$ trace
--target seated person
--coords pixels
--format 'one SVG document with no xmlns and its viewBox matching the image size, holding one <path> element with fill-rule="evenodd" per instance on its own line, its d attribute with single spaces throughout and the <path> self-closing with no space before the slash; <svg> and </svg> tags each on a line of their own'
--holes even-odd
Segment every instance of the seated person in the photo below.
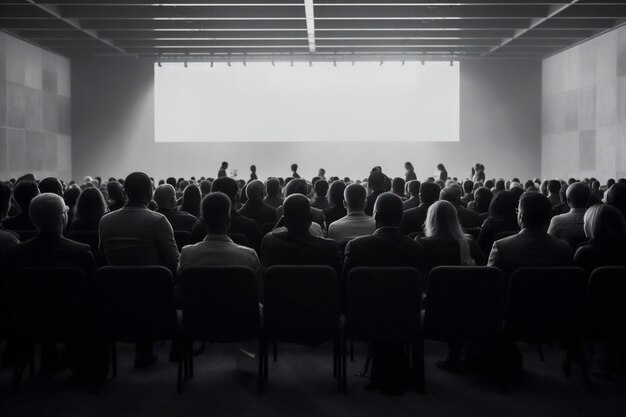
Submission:
<svg viewBox="0 0 626 417">
<path fill-rule="evenodd" d="M 426 219 L 428 208 L 439 199 L 440 189 L 439 185 L 433 182 L 425 182 L 420 185 L 419 198 L 421 202 L 419 206 L 406 210 L 403 215 L 401 230 L 407 235 L 414 232 L 423 233 L 423 227 Z"/>
<path fill-rule="evenodd" d="M 63 186 L 60 180 L 54 177 L 47 177 L 40 181 L 38 185 L 40 193 L 53 193 L 58 195 L 62 197 L 63 195 Z"/>
<path fill-rule="evenodd" d="M 344 191 L 347 185 L 342 181 L 333 181 L 330 185 L 329 194 L 330 206 L 322 211 L 325 218 L 326 224 L 330 225 L 330 224 L 346 215 L 347 211 L 344 205 Z"/>
<path fill-rule="evenodd" d="M 504 232 L 518 232 L 519 228 L 516 211 L 517 206 L 513 194 L 509 191 L 502 191 L 493 198 L 489 207 L 489 216 L 483 223 L 478 239 L 478 243 L 483 253 L 488 254 L 498 234 Z M 487 190 L 485 187 L 481 189 Z"/>
<path fill-rule="evenodd" d="M 98 231 L 100 220 L 109 210 L 107 205 L 100 191 L 96 188 L 88 188 L 81 192 L 76 204 L 75 213 L 73 217 L 72 222 L 69 228 L 72 231 Z"/>
<path fill-rule="evenodd" d="M 616 208 L 622 215 L 626 220 L 626 183 L 619 182 L 614 184 L 607 190 L 606 197 L 606 203 Z"/>
<path fill-rule="evenodd" d="M 344 194 L 345 206 L 347 210 L 347 215 L 329 225 L 328 234 L 328 238 L 333 240 L 339 244 L 345 243 L 357 237 L 371 235 L 376 229 L 376 223 L 374 218 L 365 214 L 364 209 L 367 196 L 367 190 L 360 184 L 351 184 L 345 190 Z"/>
<path fill-rule="evenodd" d="M 202 219 L 208 234 L 202 242 L 186 246 L 182 249 L 178 267 L 179 274 L 189 267 L 219 265 L 223 266 L 230 265 L 237 265 L 250 267 L 257 275 L 260 289 L 261 271 L 261 265 L 256 253 L 253 249 L 235 244 L 227 235 L 231 219 L 231 200 L 222 192 L 213 192 L 204 197 L 202 201 Z"/>
<path fill-rule="evenodd" d="M 442 190 L 440 194 L 440 200 L 444 200 L 450 202 L 455 208 L 457 212 L 457 217 L 461 227 L 466 229 L 473 228 L 477 228 L 481 226 L 481 222 L 477 213 L 461 205 L 460 200 L 460 188 L 459 190 L 449 187 Z"/>
<path fill-rule="evenodd" d="M 372 216 L 373 212 L 374 205 L 377 197 L 385 191 L 385 184 L 387 177 L 383 174 L 381 170 L 373 170 L 370 174 L 367 181 L 369 190 L 369 194 L 367 198 L 365 209 L 365 214 Z"/>
<path fill-rule="evenodd" d="M 263 200 L 264 203 L 272 207 L 277 208 L 283 204 L 283 198 L 280 197 L 281 187 L 279 180 L 276 178 L 272 177 L 267 180 L 265 185 L 266 189 L 267 196 Z"/>
<path fill-rule="evenodd" d="M 568 186 L 566 193 L 566 201 L 570 209 L 567 213 L 557 215 L 552 218 L 548 230 L 549 234 L 568 243 L 572 248 L 576 248 L 579 244 L 585 240 L 584 223 L 584 216 L 587 209 L 591 193 L 589 186 L 585 183 L 581 182 L 577 182 Z"/>
<path fill-rule="evenodd" d="M 157 212 L 165 216 L 171 225 L 174 231 L 185 231 L 190 232 L 198 220 L 196 217 L 184 211 L 177 210 L 176 193 L 174 187 L 169 184 L 164 184 L 157 187 L 154 193 L 154 200 L 157 205 Z"/>
<path fill-rule="evenodd" d="M 11 203 L 11 197 L 12 191 L 10 185 L 0 181 L 0 267 L 2 267 L 2 258 L 4 253 L 9 247 L 13 247 L 19 243 L 19 237 L 14 233 L 3 228 L 1 223 L 9 211 Z"/>
<path fill-rule="evenodd" d="M 421 202 L 419 196 L 421 184 L 419 180 L 412 180 L 408 182 L 408 192 L 409 198 L 403 202 L 403 208 L 405 211 L 419 206 Z"/>
<path fill-rule="evenodd" d="M 314 188 L 315 196 L 311 203 L 311 207 L 321 210 L 323 210 L 330 207 L 330 204 L 326 196 L 329 190 L 329 184 L 325 179 L 320 179 L 316 181 L 313 187 Z"/>
<path fill-rule="evenodd" d="M 311 233 L 317 236 L 323 237 L 325 228 L 326 226 L 323 211 L 312 207 L 310 207 L 311 217 L 312 215 Z M 306 196 L 308 193 L 308 186 L 305 180 L 301 179 L 293 179 L 285 186 L 285 194 L 287 197 L 293 194 L 300 194 Z M 283 206 L 277 208 L 277 219 L 280 221 L 283 214 Z"/>
<path fill-rule="evenodd" d="M 568 266 L 572 264 L 573 256 L 573 250 L 568 244 L 552 236 L 547 233 L 552 207 L 550 200 L 542 194 L 535 192 L 526 192 L 520 199 L 518 211 L 518 223 L 522 231 L 516 235 L 494 242 L 488 261 L 488 266 L 496 266 L 509 275 L 518 268 L 529 266 Z"/>
<path fill-rule="evenodd" d="M 112 181 L 107 183 L 106 187 L 106 191 L 108 196 L 109 206 L 109 210 L 112 212 L 117 210 L 121 208 L 125 205 L 127 198 L 124 192 L 123 186 L 117 181 Z"/>
<path fill-rule="evenodd" d="M 29 215 L 29 207 L 32 199 L 41 193 L 40 192 L 36 183 L 37 182 L 25 180 L 25 181 L 18 182 L 14 189 L 14 197 L 20 209 L 20 213 L 3 220 L 2 225 L 5 229 L 20 231 L 18 230 L 35 230 L 35 226 L 32 221 Z"/>
<path fill-rule="evenodd" d="M 247 201 L 238 212 L 241 215 L 256 221 L 259 226 L 262 226 L 267 223 L 275 224 L 276 220 L 276 209 L 264 203 L 263 200 L 265 192 L 265 187 L 262 181 L 256 180 L 251 180 L 245 188 L 245 194 L 247 197 Z"/>
<path fill-rule="evenodd" d="M 296 193 L 286 197 L 283 205 L 285 230 L 280 231 L 276 230 L 266 235 L 263 241 L 261 253 L 261 259 L 264 266 L 268 267 L 272 265 L 327 265 L 339 271 L 341 263 L 339 249 L 334 241 L 315 236 L 310 233 L 312 219 L 309 200 L 303 195 Z"/>
<path fill-rule="evenodd" d="M 584 229 L 586 235 L 589 240 L 579 245 L 574 256 L 574 263 L 586 270 L 589 275 L 595 269 L 602 266 L 626 266 L 626 223 L 620 213 L 615 207 L 605 204 L 598 204 L 589 208 L 584 215 Z"/>
</svg>

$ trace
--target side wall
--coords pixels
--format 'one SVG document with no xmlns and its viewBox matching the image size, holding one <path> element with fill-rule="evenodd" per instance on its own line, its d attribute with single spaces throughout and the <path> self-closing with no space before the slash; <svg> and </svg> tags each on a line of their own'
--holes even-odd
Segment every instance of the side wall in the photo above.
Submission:
<svg viewBox="0 0 626 417">
<path fill-rule="evenodd" d="M 70 61 L 1 32 L 0 33 L 0 179 L 4 180 L 31 172 L 38 178 L 49 176 L 56 176 L 63 179 L 70 179 L 72 173 L 71 160 L 71 126 Z"/>
<path fill-rule="evenodd" d="M 626 25 L 553 56 L 543 61 L 542 104 L 542 173 L 545 178 L 595 177 L 604 182 L 610 177 L 626 177 Z"/>
<path fill-rule="evenodd" d="M 172 176 L 216 176 L 221 161 L 226 160 L 246 179 L 250 163 L 257 165 L 259 177 L 288 176 L 291 162 L 298 162 L 301 175 L 311 178 L 321 166 L 331 175 L 354 178 L 367 176 L 373 166 L 379 165 L 391 176 L 403 175 L 404 161 L 412 161 L 420 177 L 431 176 L 437 163 L 443 162 L 452 176 L 466 177 L 475 161 L 484 163 L 488 176 L 518 176 L 531 179 L 540 173 L 540 103 L 541 63 L 537 61 L 469 61 L 461 63 L 461 137 L 458 143 L 434 143 L 426 142 L 404 143 L 327 143 L 154 143 L 154 89 L 153 60 L 86 58 L 72 61 L 73 121 L 73 143 L 72 156 L 75 178 L 87 175 L 124 176 L 132 170 L 142 170 L 157 178 Z"/>
</svg>

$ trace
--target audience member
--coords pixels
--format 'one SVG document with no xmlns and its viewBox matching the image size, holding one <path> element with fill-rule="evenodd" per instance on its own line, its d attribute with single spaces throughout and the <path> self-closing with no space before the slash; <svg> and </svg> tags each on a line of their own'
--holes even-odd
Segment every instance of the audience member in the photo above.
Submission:
<svg viewBox="0 0 626 417">
<path fill-rule="evenodd" d="M 461 198 L 461 202 L 467 207 L 467 206 L 472 200 L 473 202 L 475 197 L 474 194 L 474 184 L 471 180 L 467 180 L 463 182 L 463 190 L 464 194 Z"/>
<path fill-rule="evenodd" d="M 14 233 L 3 228 L 2 223 L 10 209 L 12 192 L 11 187 L 8 183 L 0 182 L 0 268 L 2 265 L 2 259 L 1 257 L 8 248 L 16 245 L 20 242 L 18 236 Z"/>
<path fill-rule="evenodd" d="M 468 209 L 472 210 L 478 213 L 479 219 L 482 223 L 488 216 L 489 208 L 492 201 L 494 197 L 492 191 L 486 187 L 478 187 L 474 192 L 474 200 L 468 203 Z"/>
<path fill-rule="evenodd" d="M 184 211 L 177 209 L 176 198 L 176 192 L 173 186 L 169 184 L 165 184 L 157 187 L 154 193 L 154 200 L 157 205 L 157 212 L 165 216 L 169 222 L 174 231 L 185 231 L 190 232 L 198 219 L 194 216 Z"/>
<path fill-rule="evenodd" d="M 281 189 L 281 185 L 279 179 L 272 177 L 270 177 L 266 182 L 265 186 L 267 195 L 263 200 L 263 203 L 273 208 L 277 208 L 283 204 L 283 199 L 280 195 Z"/>
<path fill-rule="evenodd" d="M 518 223 L 521 229 L 519 234 L 494 242 L 489 257 L 488 265 L 498 267 L 508 274 L 521 267 L 532 266 L 567 266 L 572 264 L 573 250 L 568 244 L 548 234 L 547 230 L 550 222 L 551 204 L 550 200 L 542 194 L 534 192 L 528 192 L 523 195 L 519 202 L 518 215 Z"/>
<path fill-rule="evenodd" d="M 117 181 L 112 181 L 107 183 L 106 188 L 108 199 L 109 210 L 112 212 L 117 210 L 123 207 L 126 203 L 127 198 L 123 187 L 121 183 Z"/>
<path fill-rule="evenodd" d="M 489 254 L 497 235 L 504 232 L 519 232 L 519 226 L 517 220 L 516 210 L 517 206 L 513 194 L 509 191 L 504 191 L 499 193 L 493 198 L 489 207 L 488 217 L 482 225 L 478 239 L 478 243 L 484 254 Z M 492 193 L 485 188 L 484 188 L 487 192 Z"/>
<path fill-rule="evenodd" d="M 608 190 L 606 194 L 606 203 L 616 208 L 622 215 L 626 219 L 626 183 L 614 183 Z"/>
<path fill-rule="evenodd" d="M 260 227 L 267 223 L 275 224 L 276 220 L 276 209 L 268 205 L 263 202 L 265 190 L 265 187 L 262 181 L 258 180 L 253 180 L 246 185 L 245 192 L 247 197 L 247 201 L 238 212 L 241 215 L 255 220 Z"/>
<path fill-rule="evenodd" d="M 421 202 L 417 207 L 406 210 L 403 215 L 401 229 L 405 234 L 416 233 L 423 233 L 423 227 L 427 214 L 428 208 L 439 199 L 440 189 L 439 185 L 433 182 L 425 182 L 420 185 L 419 198 Z"/>
<path fill-rule="evenodd" d="M 348 214 L 344 217 L 335 221 L 329 225 L 328 232 L 328 238 L 333 240 L 341 245 L 346 243 L 351 240 L 358 237 L 370 235 L 376 230 L 376 224 L 374 218 L 365 214 L 364 210 L 367 194 L 366 188 L 359 184 L 352 184 L 345 188 L 344 196 L 345 206 Z"/>
<path fill-rule="evenodd" d="M 405 176 L 405 182 L 416 180 L 417 178 L 414 168 L 411 162 L 405 162 L 404 166 L 406 171 Z"/>
<path fill-rule="evenodd" d="M 35 226 L 29 216 L 29 207 L 33 198 L 40 194 L 37 184 L 33 181 L 26 180 L 24 181 L 18 182 L 14 189 L 14 197 L 20 209 L 20 213 L 6 219 L 2 222 L 2 226 L 6 229 L 18 231 L 21 230 L 35 230 Z"/>
<path fill-rule="evenodd" d="M 211 181 L 206 179 L 202 180 L 201 179 L 199 186 L 201 192 L 202 198 L 203 198 L 211 192 Z"/>
<path fill-rule="evenodd" d="M 200 216 L 200 207 L 202 196 L 199 188 L 195 184 L 191 184 L 186 186 L 183 192 L 182 203 L 180 209 L 182 211 L 188 213 L 197 218 L 201 217 Z"/>
<path fill-rule="evenodd" d="M 579 181 L 568 186 L 566 194 L 566 201 L 571 209 L 568 213 L 557 215 L 551 219 L 550 225 L 548 229 L 549 234 L 568 243 L 572 248 L 576 248 L 578 244 L 585 240 L 584 223 L 584 216 L 588 206 L 590 195 L 590 187 L 585 183 Z"/>
<path fill-rule="evenodd" d="M 75 213 L 73 217 L 72 222 L 69 228 L 72 231 L 98 231 L 100 220 L 109 210 L 102 194 L 97 188 L 88 188 L 81 193 L 77 201 L 76 206 Z"/>
<path fill-rule="evenodd" d="M 409 198 L 403 202 L 403 209 L 404 211 L 420 206 L 420 200 L 419 195 L 421 183 L 417 180 L 412 180 L 407 183 L 407 190 Z"/>
<path fill-rule="evenodd" d="M 341 181 L 334 181 L 330 184 L 329 195 L 329 201 L 331 206 L 323 210 L 323 214 L 327 225 L 329 225 L 339 219 L 343 217 L 348 213 L 344 205 L 343 195 L 346 187 L 346 183 Z"/>
<path fill-rule="evenodd" d="M 310 206 L 310 210 L 312 217 L 311 231 L 314 235 L 322 237 L 324 236 L 323 230 L 325 229 L 325 220 L 323 211 Z M 285 187 L 285 193 L 286 197 L 295 194 L 308 195 L 308 186 L 305 180 L 301 179 L 292 179 Z M 277 214 L 277 218 L 280 220 L 283 214 L 283 206 L 277 208 L 276 212 Z"/>
<path fill-rule="evenodd" d="M 452 188 L 444 188 L 440 193 L 440 200 L 444 200 L 449 202 L 453 205 L 456 210 L 458 219 L 460 224 L 462 228 L 475 228 L 480 227 L 481 224 L 480 219 L 477 213 L 464 207 L 460 204 L 459 195 L 458 191 Z"/>
<path fill-rule="evenodd" d="M 368 185 L 370 193 L 367 198 L 365 209 L 364 211 L 366 215 L 372 216 L 375 202 L 379 195 L 383 193 L 385 188 L 385 180 L 387 177 L 381 172 L 383 171 L 375 170 L 368 176 Z"/>
<path fill-rule="evenodd" d="M 563 202 L 561 199 L 560 194 L 561 186 L 561 182 L 557 180 L 550 180 L 547 185 L 548 194 L 548 198 L 552 206 L 553 207 Z"/>
<path fill-rule="evenodd" d="M 311 203 L 311 207 L 321 210 L 323 210 L 330 207 L 330 204 L 327 198 L 327 194 L 329 190 L 329 184 L 325 179 L 320 179 L 316 181 L 313 187 L 314 188 L 315 196 Z"/>
<path fill-rule="evenodd" d="M 40 181 L 38 185 L 40 193 L 53 193 L 62 197 L 63 197 L 63 186 L 60 180 L 54 177 L 47 177 Z"/>
</svg>

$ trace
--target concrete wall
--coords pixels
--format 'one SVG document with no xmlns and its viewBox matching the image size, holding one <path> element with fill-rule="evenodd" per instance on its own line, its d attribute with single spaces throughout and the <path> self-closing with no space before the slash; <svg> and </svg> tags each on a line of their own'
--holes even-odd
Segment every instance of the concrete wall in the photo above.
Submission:
<svg viewBox="0 0 626 417">
<path fill-rule="evenodd" d="M 72 158 L 75 178 L 87 175 L 124 176 L 132 170 L 142 170 L 157 178 L 172 176 L 216 176 L 221 161 L 226 160 L 247 179 L 249 164 L 257 164 L 259 177 L 288 175 L 291 162 L 299 163 L 301 176 L 315 176 L 319 167 L 324 167 L 328 175 L 365 177 L 374 165 L 380 165 L 389 176 L 403 175 L 404 161 L 412 161 L 420 178 L 431 175 L 437 163 L 443 162 L 452 176 L 466 177 L 475 161 L 484 163 L 488 176 L 517 176 L 533 179 L 540 171 L 541 63 L 537 61 L 487 60 L 462 62 L 461 67 L 461 135 L 458 143 L 319 143 L 154 143 L 154 93 L 153 60 L 86 58 L 72 61 L 73 120 L 72 127 L 73 137 Z"/>
<path fill-rule="evenodd" d="M 595 177 L 605 182 L 610 177 L 626 177 L 626 25 L 563 52 L 543 61 L 542 102 L 542 173 L 544 177 L 555 178 L 582 177 Z"/>
<path fill-rule="evenodd" d="M 0 32 L 0 178 L 4 180 L 31 172 L 38 178 L 49 176 L 56 176 L 68 180 L 71 176 L 70 65 L 70 61 Z"/>
</svg>

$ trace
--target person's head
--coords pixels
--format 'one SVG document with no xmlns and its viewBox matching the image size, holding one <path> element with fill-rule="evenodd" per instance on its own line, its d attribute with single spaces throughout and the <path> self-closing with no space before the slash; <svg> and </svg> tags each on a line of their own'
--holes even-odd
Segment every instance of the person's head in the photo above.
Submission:
<svg viewBox="0 0 626 417">
<path fill-rule="evenodd" d="M 585 208 L 588 206 L 591 193 L 590 187 L 586 183 L 582 182 L 575 182 L 567 187 L 566 194 L 566 200 L 568 204 L 571 208 Z"/>
<path fill-rule="evenodd" d="M 368 178 L 368 186 L 372 192 L 383 192 L 385 184 L 385 175 L 380 171 L 373 171 Z"/>
<path fill-rule="evenodd" d="M 230 227 L 231 215 L 231 199 L 224 193 L 218 191 L 208 194 L 203 198 L 201 203 L 202 219 L 209 234 L 216 234 L 225 235 Z"/>
<path fill-rule="evenodd" d="M 445 169 L 444 165 L 441 163 L 440 162 L 437 166 L 437 169 L 441 171 L 444 171 Z"/>
<path fill-rule="evenodd" d="M 308 195 L 308 186 L 305 180 L 296 178 L 289 181 L 285 188 L 285 196 L 289 196 L 293 194 L 301 194 L 305 196 Z"/>
<path fill-rule="evenodd" d="M 106 190 L 109 200 L 113 202 L 126 202 L 126 195 L 124 191 L 124 187 L 119 182 L 115 181 L 107 182 Z"/>
<path fill-rule="evenodd" d="M 201 194 L 200 189 L 194 184 L 189 184 L 184 190 L 182 199 L 181 210 L 198 217 L 200 216 Z"/>
<path fill-rule="evenodd" d="M 286 228 L 290 233 L 301 234 L 308 233 L 312 219 L 310 209 L 310 203 L 306 196 L 299 193 L 295 193 L 286 197 L 283 204 L 283 214 Z"/>
<path fill-rule="evenodd" d="M 474 184 L 473 181 L 469 180 L 467 180 L 463 182 L 463 190 L 465 194 L 471 194 L 474 188 Z"/>
<path fill-rule="evenodd" d="M 402 221 L 403 213 L 403 206 L 401 198 L 397 195 L 391 192 L 385 192 L 377 197 L 374 205 L 373 214 L 377 228 L 384 227 L 399 227 Z"/>
<path fill-rule="evenodd" d="M 75 213 L 75 217 L 79 219 L 99 219 L 107 213 L 108 207 L 101 192 L 96 188 L 88 188 L 81 192 L 76 204 Z"/>
<path fill-rule="evenodd" d="M 494 196 L 490 189 L 483 187 L 479 187 L 474 193 L 474 208 L 477 213 L 482 214 L 488 212 L 491 203 Z"/>
<path fill-rule="evenodd" d="M 395 177 L 392 182 L 392 192 L 397 195 L 403 197 L 404 197 L 405 191 L 405 181 L 403 178 L 399 177 Z"/>
<path fill-rule="evenodd" d="M 172 177 L 168 177 L 166 180 L 166 183 L 170 185 L 175 189 L 177 188 L 177 186 L 178 182 L 177 182 L 176 178 Z"/>
<path fill-rule="evenodd" d="M 349 184 L 345 189 L 344 193 L 343 198 L 345 202 L 344 204 L 348 212 L 363 211 L 365 207 L 365 204 L 367 196 L 367 191 L 363 185 L 359 184 Z"/>
<path fill-rule="evenodd" d="M 17 183 L 14 190 L 14 197 L 21 210 L 23 214 L 27 214 L 32 199 L 36 196 L 40 194 L 39 189 L 35 181 L 22 181 Z"/>
<path fill-rule="evenodd" d="M 550 180 L 547 187 L 549 194 L 554 195 L 558 195 L 562 185 L 560 181 L 556 180 Z"/>
<path fill-rule="evenodd" d="M 511 191 L 503 191 L 494 196 L 489 207 L 488 214 L 489 212 L 489 217 L 498 217 L 511 222 L 517 222 L 516 217 L 516 213 L 517 203 L 515 197 Z"/>
<path fill-rule="evenodd" d="M 412 197 L 419 197 L 420 189 L 421 185 L 420 181 L 416 180 L 413 180 L 409 181 L 407 186 L 408 194 Z"/>
<path fill-rule="evenodd" d="M 607 181 L 607 189 L 611 188 L 613 184 L 614 185 L 616 183 L 615 179 L 611 178 L 610 177 Z"/>
<path fill-rule="evenodd" d="M 60 180 L 54 177 L 47 177 L 40 181 L 39 186 L 40 193 L 53 193 L 63 197 L 63 188 L 62 184 Z"/>
<path fill-rule="evenodd" d="M 157 187 L 154 193 L 154 200 L 159 210 L 171 210 L 176 208 L 177 206 L 176 191 L 172 185 L 168 184 L 164 184 Z"/>
<path fill-rule="evenodd" d="M 6 217 L 10 209 L 11 200 L 12 192 L 12 188 L 8 183 L 4 182 L 0 182 L 0 222 Z"/>
<path fill-rule="evenodd" d="M 61 234 L 67 225 L 68 218 L 67 213 L 69 209 L 64 203 L 63 199 L 56 194 L 52 193 L 37 194 L 32 200 L 29 207 L 28 212 L 33 223 L 40 232 L 58 233 Z"/>
<path fill-rule="evenodd" d="M 404 166 L 406 170 L 411 172 L 414 171 L 414 168 L 411 162 L 405 162 Z"/>
<path fill-rule="evenodd" d="M 152 183 L 148 175 L 142 172 L 133 172 L 126 177 L 124 184 L 124 190 L 128 198 L 128 202 L 131 204 L 147 205 L 152 199 Z"/>
<path fill-rule="evenodd" d="M 506 188 L 506 184 L 504 180 L 502 179 L 500 179 L 495 182 L 495 191 L 498 192 L 504 191 Z"/>
<path fill-rule="evenodd" d="M 251 165 L 250 167 L 250 171 L 253 173 L 256 173 L 256 167 L 255 165 Z"/>
<path fill-rule="evenodd" d="M 221 164 L 221 169 L 227 169 L 228 167 L 228 162 L 224 161 Z"/>
<path fill-rule="evenodd" d="M 458 220 L 456 208 L 450 202 L 443 200 L 435 202 L 428 208 L 424 228 L 425 236 L 430 237 L 436 237 L 446 239 L 451 239 L 460 240 L 464 238 L 464 235 Z"/>
<path fill-rule="evenodd" d="M 324 177 L 326 172 L 325 169 L 321 168 L 320 168 L 318 172 L 318 176 L 321 178 Z"/>
<path fill-rule="evenodd" d="M 221 177 L 214 180 L 212 184 L 211 192 L 221 192 L 227 195 L 231 202 L 231 207 L 237 207 L 238 198 L 238 194 L 239 188 L 237 182 L 233 178 L 227 177 Z"/>
<path fill-rule="evenodd" d="M 248 201 L 262 201 L 264 197 L 265 193 L 265 187 L 262 181 L 258 180 L 253 180 L 247 184 L 245 191 Z"/>
<path fill-rule="evenodd" d="M 439 195 L 441 190 L 439 184 L 432 182 L 426 182 L 421 184 L 419 194 L 421 203 L 428 205 L 430 205 L 439 199 Z"/>
<path fill-rule="evenodd" d="M 298 165 L 295 163 L 291 164 L 291 168 L 290 166 L 292 172 L 295 173 L 296 173 L 298 169 Z"/>
<path fill-rule="evenodd" d="M 620 212 L 614 207 L 607 204 L 597 204 L 592 206 L 585 212 L 584 219 L 584 227 L 585 235 L 589 238 L 603 242 L 623 242 L 626 238 L 626 223 Z"/>
<path fill-rule="evenodd" d="M 281 187 L 280 182 L 277 178 L 271 177 L 266 181 L 265 187 L 266 185 L 266 191 L 268 196 L 271 197 L 275 197 L 279 196 Z"/>
<path fill-rule="evenodd" d="M 552 208 L 550 201 L 547 197 L 540 193 L 534 192 L 526 192 L 521 197 L 519 201 L 518 214 L 518 222 L 521 228 L 525 228 L 542 230 L 546 231 L 550 221 Z"/>
<path fill-rule="evenodd" d="M 459 204 L 459 195 L 457 190 L 453 188 L 449 187 L 448 188 L 444 188 L 440 193 L 439 199 L 447 201 L 455 205 Z"/>
<path fill-rule="evenodd" d="M 205 180 L 201 180 L 200 185 L 200 190 L 203 197 L 210 193 L 211 191 L 211 181 L 209 180 L 203 179 Z"/>
<path fill-rule="evenodd" d="M 81 191 L 80 187 L 76 184 L 73 184 L 68 187 L 64 193 L 63 200 L 64 198 L 65 203 L 70 209 L 74 208 L 79 197 L 81 193 Z"/>
<path fill-rule="evenodd" d="M 626 184 L 622 183 L 616 183 L 611 186 L 607 192 L 606 196 L 606 200 L 607 204 L 613 206 L 623 214 L 621 215 L 626 215 Z"/>
<path fill-rule="evenodd" d="M 600 182 L 596 180 L 593 180 L 591 183 L 591 189 L 594 191 L 599 191 L 600 189 Z"/>
<path fill-rule="evenodd" d="M 328 181 L 321 179 L 317 181 L 316 181 L 314 185 L 314 190 L 317 197 L 325 197 L 327 194 L 329 189 L 329 185 Z"/>
<path fill-rule="evenodd" d="M 335 181 L 330 184 L 328 195 L 329 202 L 336 206 L 342 206 L 344 199 L 344 191 L 346 188 L 346 183 L 339 181 Z"/>
</svg>

